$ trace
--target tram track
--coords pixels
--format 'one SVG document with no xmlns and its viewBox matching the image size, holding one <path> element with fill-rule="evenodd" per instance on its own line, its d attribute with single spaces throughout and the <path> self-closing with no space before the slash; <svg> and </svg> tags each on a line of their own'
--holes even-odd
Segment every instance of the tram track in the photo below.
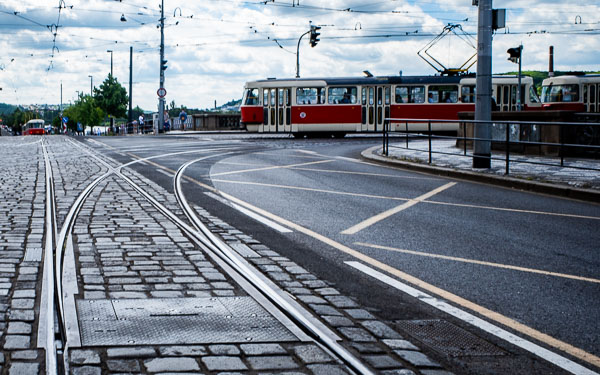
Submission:
<svg viewBox="0 0 600 375">
<path fill-rule="evenodd" d="M 113 175 L 124 181 L 156 209 L 184 232 L 200 248 L 236 280 L 243 280 L 246 289 L 251 286 L 259 296 L 278 310 L 278 314 L 288 318 L 317 345 L 328 352 L 353 373 L 369 375 L 374 373 L 349 351 L 339 344 L 337 335 L 317 319 L 307 310 L 263 275 L 208 229 L 201 221 L 183 194 L 181 181 L 185 171 L 192 164 L 214 157 L 235 153 L 235 151 L 222 152 L 195 159 L 182 165 L 173 178 L 174 193 L 180 208 L 185 213 L 185 218 L 180 218 L 173 210 L 166 207 L 132 179 L 122 173 L 123 168 L 148 160 L 176 154 L 183 154 L 222 151 L 218 148 L 178 152 L 140 159 L 117 166 L 112 166 L 87 148 L 74 141 L 69 141 L 88 154 L 100 164 L 106 167 L 108 171 L 99 176 L 84 188 L 72 204 L 59 233 L 56 227 L 55 199 L 50 161 L 44 146 L 44 156 L 46 161 L 47 175 L 46 180 L 47 212 L 55 212 L 51 224 L 47 224 L 47 231 L 53 224 L 52 235 L 46 240 L 47 246 L 46 257 L 54 266 L 48 272 L 54 280 L 55 292 L 51 300 L 56 300 L 56 311 L 54 305 L 48 304 L 46 311 L 48 315 L 47 321 L 52 323 L 47 326 L 47 354 L 47 374 L 68 373 L 67 349 L 69 345 L 67 327 L 65 319 L 65 294 L 62 283 L 65 250 L 75 222 L 85 201 L 100 182 Z M 58 318 L 59 331 L 54 333 L 54 310 Z M 61 352 L 56 350 L 58 346 L 66 355 L 61 359 Z M 54 344 L 54 336 L 59 337 L 59 342 Z"/>
</svg>

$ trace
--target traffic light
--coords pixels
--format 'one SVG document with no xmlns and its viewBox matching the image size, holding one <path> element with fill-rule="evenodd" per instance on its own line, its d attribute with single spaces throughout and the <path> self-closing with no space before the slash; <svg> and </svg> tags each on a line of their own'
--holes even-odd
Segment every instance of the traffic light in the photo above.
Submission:
<svg viewBox="0 0 600 375">
<path fill-rule="evenodd" d="M 322 28 L 320 26 L 316 26 L 312 25 L 310 27 L 310 43 L 311 47 L 315 47 L 316 45 L 320 40 L 318 37 L 320 34 L 319 32 L 316 32 Z"/>
<path fill-rule="evenodd" d="M 507 51 L 510 57 L 509 56 L 508 60 L 514 63 L 518 63 L 521 57 L 521 52 L 522 48 L 520 45 L 519 47 L 513 48 L 509 48 Z"/>
<path fill-rule="evenodd" d="M 161 70 L 163 70 L 163 71 L 167 69 L 169 67 L 165 64 L 167 64 L 168 60 L 162 60 L 161 66 Z"/>
</svg>

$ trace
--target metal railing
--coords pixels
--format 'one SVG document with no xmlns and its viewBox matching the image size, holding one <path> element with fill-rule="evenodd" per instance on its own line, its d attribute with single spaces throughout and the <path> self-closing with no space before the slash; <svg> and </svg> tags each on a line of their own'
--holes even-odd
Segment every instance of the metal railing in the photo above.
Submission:
<svg viewBox="0 0 600 375">
<path fill-rule="evenodd" d="M 600 159 L 600 122 L 544 122 L 497 120 L 490 121 L 386 118 L 384 123 L 383 134 L 383 154 L 388 157 L 390 148 L 400 148 L 405 150 L 418 151 L 428 154 L 428 164 L 432 164 L 433 154 L 440 154 L 467 157 L 475 157 L 468 150 L 474 142 L 491 142 L 491 149 L 497 154 L 491 153 L 489 159 L 503 161 L 505 165 L 505 174 L 509 174 L 511 163 L 519 163 L 561 167 L 581 170 L 600 171 L 600 160 L 596 167 L 582 166 L 566 163 L 565 159 L 570 155 L 581 155 L 585 158 Z M 437 139 L 455 140 L 457 148 L 461 151 L 456 153 L 436 150 L 432 149 L 432 142 Z M 492 127 L 491 138 L 476 138 L 468 134 L 477 123 Z M 433 125 L 448 124 L 461 124 L 456 136 L 441 135 L 437 133 Z M 514 153 L 531 154 L 533 149 L 537 149 L 539 157 L 535 160 L 510 158 Z M 411 148 L 409 140 L 417 138 L 427 140 L 428 146 L 426 151 L 421 148 Z M 390 145 L 390 134 L 398 135 L 395 139 L 402 139 L 395 145 Z M 499 151 L 504 153 L 504 157 L 496 156 Z M 558 141 L 550 141 L 551 137 Z M 514 151 L 520 148 L 522 152 Z M 549 159 L 557 162 L 548 162 Z M 481 154 L 476 156 L 481 159 Z"/>
</svg>

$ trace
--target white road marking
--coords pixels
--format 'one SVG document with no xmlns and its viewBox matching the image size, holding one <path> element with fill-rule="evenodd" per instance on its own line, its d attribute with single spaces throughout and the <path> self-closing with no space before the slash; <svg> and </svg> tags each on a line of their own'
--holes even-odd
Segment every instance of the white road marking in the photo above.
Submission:
<svg viewBox="0 0 600 375">
<path fill-rule="evenodd" d="M 475 326 L 480 329 L 538 356 L 573 374 L 582 375 L 599 375 L 599 374 L 572 361 L 540 346 L 534 343 L 524 339 L 467 312 L 429 295 L 358 262 L 354 261 L 345 261 L 346 264 L 403 292 L 446 313 Z"/>
<path fill-rule="evenodd" d="M 274 222 L 252 211 L 233 203 L 226 199 L 218 195 L 211 192 L 205 192 L 206 195 L 227 205 L 234 208 L 244 214 L 265 225 L 281 233 L 292 233 L 293 231 Z"/>
<path fill-rule="evenodd" d="M 372 217 L 345 230 L 340 233 L 343 234 L 354 234 L 389 217 L 393 215 L 417 204 L 424 201 L 432 196 L 437 194 L 457 184 L 454 182 L 450 182 L 416 198 L 408 200 L 407 202 L 403 204 L 381 213 Z"/>
<path fill-rule="evenodd" d="M 600 279 L 586 277 L 567 274 L 530 268 L 484 261 L 479 260 L 429 253 L 386 246 L 365 243 L 359 242 L 355 242 L 356 245 L 378 249 L 395 252 L 433 258 L 480 265 L 499 268 L 532 273 L 581 281 L 595 283 L 600 283 Z"/>
<path fill-rule="evenodd" d="M 174 176 L 173 174 L 166 171 L 162 169 L 158 168 L 155 169 L 155 170 L 160 173 L 165 175 L 169 177 L 173 177 Z"/>
</svg>

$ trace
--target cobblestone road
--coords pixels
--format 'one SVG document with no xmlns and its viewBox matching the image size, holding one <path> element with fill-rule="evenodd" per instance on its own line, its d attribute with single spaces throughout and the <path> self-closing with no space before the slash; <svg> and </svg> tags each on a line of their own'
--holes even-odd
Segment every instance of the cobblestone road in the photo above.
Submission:
<svg viewBox="0 0 600 375">
<path fill-rule="evenodd" d="M 113 174 L 101 181 L 85 201 L 74 225 L 65 263 L 65 276 L 73 285 L 63 287 L 72 291 L 71 314 L 67 316 L 67 361 L 70 374 L 138 373 L 143 374 L 173 373 L 308 374 L 345 374 L 349 372 L 324 349 L 290 326 L 286 319 L 269 313 L 239 280 L 121 178 Z M 32 374 L 45 372 L 45 353 L 40 338 L 45 320 L 40 314 L 45 205 L 44 164 L 40 137 L 1 137 L 0 144 L 5 153 L 5 164 L 0 170 L 0 321 L 2 350 L 0 357 L 1 372 L 9 374 Z M 440 366 L 371 313 L 301 267 L 228 224 L 199 206 L 196 211 L 206 225 L 249 262 L 332 329 L 346 347 L 378 374 L 448 374 Z M 66 137 L 44 137 L 50 156 L 54 175 L 59 231 L 76 197 L 95 179 L 109 170 Z M 184 218 L 175 198 L 160 186 L 131 170 L 123 170 L 125 174 L 178 216 Z M 117 166 L 117 161 L 105 159 L 111 166 Z"/>
</svg>

